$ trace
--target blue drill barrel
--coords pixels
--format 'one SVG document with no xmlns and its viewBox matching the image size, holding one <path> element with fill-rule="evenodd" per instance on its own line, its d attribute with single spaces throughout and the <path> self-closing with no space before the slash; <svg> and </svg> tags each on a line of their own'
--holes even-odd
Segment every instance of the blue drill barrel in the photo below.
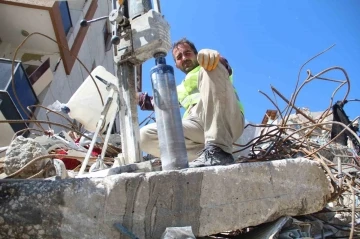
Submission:
<svg viewBox="0 0 360 239">
<path fill-rule="evenodd" d="M 173 170 L 187 168 L 188 166 L 188 159 L 186 149 L 181 117 L 180 113 L 173 67 L 166 65 L 166 60 L 163 56 L 156 58 L 156 66 L 150 70 L 152 84 L 154 95 L 154 104 L 158 133 L 160 156 L 163 170 Z"/>
</svg>

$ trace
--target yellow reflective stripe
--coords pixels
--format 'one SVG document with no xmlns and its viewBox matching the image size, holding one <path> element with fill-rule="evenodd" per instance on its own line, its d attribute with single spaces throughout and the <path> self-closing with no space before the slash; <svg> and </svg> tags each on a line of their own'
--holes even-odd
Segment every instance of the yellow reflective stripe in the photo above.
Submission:
<svg viewBox="0 0 360 239">
<path fill-rule="evenodd" d="M 198 88 L 198 75 L 201 67 L 199 66 L 198 66 L 188 73 L 185 78 L 181 84 L 177 86 L 178 99 L 180 103 L 185 109 L 186 110 L 183 117 L 184 117 L 188 114 L 189 106 L 193 105 L 198 103 L 200 99 L 200 94 Z M 229 77 L 229 79 L 233 86 L 238 102 L 239 107 L 242 113 L 244 114 L 244 107 L 238 95 L 234 85 L 233 84 L 233 71 L 232 73 Z"/>
<path fill-rule="evenodd" d="M 229 79 L 232 84 L 233 82 L 233 74 L 229 76 Z"/>
<path fill-rule="evenodd" d="M 241 101 L 236 89 L 234 85 L 233 85 L 234 91 L 236 95 L 238 102 L 239 107 L 242 113 L 245 114 L 244 109 L 244 107 Z M 232 73 L 229 77 L 230 82 L 233 84 L 233 78 L 234 71 L 232 68 Z"/>
<path fill-rule="evenodd" d="M 198 88 L 198 74 L 200 69 L 200 65 L 188 73 L 185 78 L 180 85 L 177 86 L 178 99 L 181 105 L 186 109 L 193 101 L 190 101 L 191 98 L 188 98 L 188 100 L 185 100 L 185 98 L 192 94 L 197 93 L 199 92 L 197 86 Z"/>
<path fill-rule="evenodd" d="M 187 76 L 192 76 L 190 75 L 197 74 L 198 73 L 201 67 L 200 65 L 198 66 L 192 70 L 188 73 L 187 72 Z"/>
<path fill-rule="evenodd" d="M 183 100 L 187 95 L 186 89 L 185 88 L 182 82 L 181 84 L 177 86 L 177 89 L 178 99 L 180 103 L 180 105 Z M 183 105 L 182 105 L 183 107 L 185 106 Z"/>
<path fill-rule="evenodd" d="M 198 84 L 198 76 L 200 68 L 200 66 L 199 66 L 195 68 L 187 74 L 185 79 L 183 83 L 184 85 L 184 87 L 188 95 L 189 95 L 195 90 L 197 90 Z"/>
<path fill-rule="evenodd" d="M 238 103 L 240 109 L 244 116 L 244 109 L 243 105 L 239 100 Z"/>
</svg>

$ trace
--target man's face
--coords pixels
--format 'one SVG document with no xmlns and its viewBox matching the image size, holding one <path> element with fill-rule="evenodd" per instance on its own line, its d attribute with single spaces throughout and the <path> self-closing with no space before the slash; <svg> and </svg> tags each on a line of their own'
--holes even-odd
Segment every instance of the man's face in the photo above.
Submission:
<svg viewBox="0 0 360 239">
<path fill-rule="evenodd" d="M 192 70 L 199 65 L 197 60 L 197 56 L 196 55 L 189 45 L 185 43 L 179 45 L 173 49 L 173 56 L 175 61 L 176 67 L 182 71 L 186 74 Z"/>
</svg>

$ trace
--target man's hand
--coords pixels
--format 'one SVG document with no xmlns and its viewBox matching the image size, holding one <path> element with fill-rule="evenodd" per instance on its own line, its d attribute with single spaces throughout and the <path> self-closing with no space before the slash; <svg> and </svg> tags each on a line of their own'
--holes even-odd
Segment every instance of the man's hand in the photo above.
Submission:
<svg viewBox="0 0 360 239">
<path fill-rule="evenodd" d="M 197 58 L 199 65 L 205 69 L 205 70 L 210 71 L 214 70 L 217 66 L 219 62 L 220 56 L 219 52 L 215 50 L 209 49 L 203 49 L 198 52 Z"/>
</svg>

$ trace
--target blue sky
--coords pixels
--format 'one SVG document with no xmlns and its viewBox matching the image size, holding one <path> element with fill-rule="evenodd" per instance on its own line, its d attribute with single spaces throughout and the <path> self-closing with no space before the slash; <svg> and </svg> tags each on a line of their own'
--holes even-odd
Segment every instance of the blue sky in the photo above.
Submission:
<svg viewBox="0 0 360 239">
<path fill-rule="evenodd" d="M 305 79 L 306 70 L 310 69 L 313 74 L 333 66 L 340 66 L 344 68 L 350 77 L 351 88 L 348 99 L 360 98 L 360 1 L 356 0 L 300 0 L 296 1 L 278 0 L 271 1 L 251 0 L 228 0 L 224 1 L 206 0 L 186 1 L 162 0 L 161 4 L 162 12 L 170 25 L 172 42 L 184 37 L 194 42 L 198 49 L 209 48 L 218 50 L 230 63 L 234 71 L 234 84 L 245 107 L 245 119 L 256 123 L 260 123 L 267 109 L 275 109 L 268 99 L 261 95 L 258 90 L 265 92 L 274 99 L 270 84 L 278 89 L 289 100 L 295 87 L 300 66 L 313 56 L 334 44 L 337 44 L 331 50 L 312 61 L 303 69 L 300 79 L 301 84 Z M 300 93 L 296 103 L 297 107 L 307 107 L 312 111 L 323 111 L 329 106 L 331 94 L 338 87 L 337 83 L 316 80 L 306 85 Z M 152 95 L 149 70 L 154 66 L 154 60 L 150 60 L 143 64 L 143 90 Z M 346 104 L 345 109 L 350 119 L 360 115 L 360 103 L 355 102 Z M 328 73 L 324 76 L 344 81 L 345 76 L 338 71 Z M 334 100 L 342 100 L 348 87 L 344 86 L 335 96 Z M 176 82 L 179 84 L 185 76 L 180 70 L 175 69 Z M 143 120 L 151 112 L 139 110 L 139 121 Z M 171 53 L 167 57 L 167 63 L 175 68 Z M 280 98 L 276 97 L 280 109 L 284 109 L 285 104 Z"/>
</svg>

